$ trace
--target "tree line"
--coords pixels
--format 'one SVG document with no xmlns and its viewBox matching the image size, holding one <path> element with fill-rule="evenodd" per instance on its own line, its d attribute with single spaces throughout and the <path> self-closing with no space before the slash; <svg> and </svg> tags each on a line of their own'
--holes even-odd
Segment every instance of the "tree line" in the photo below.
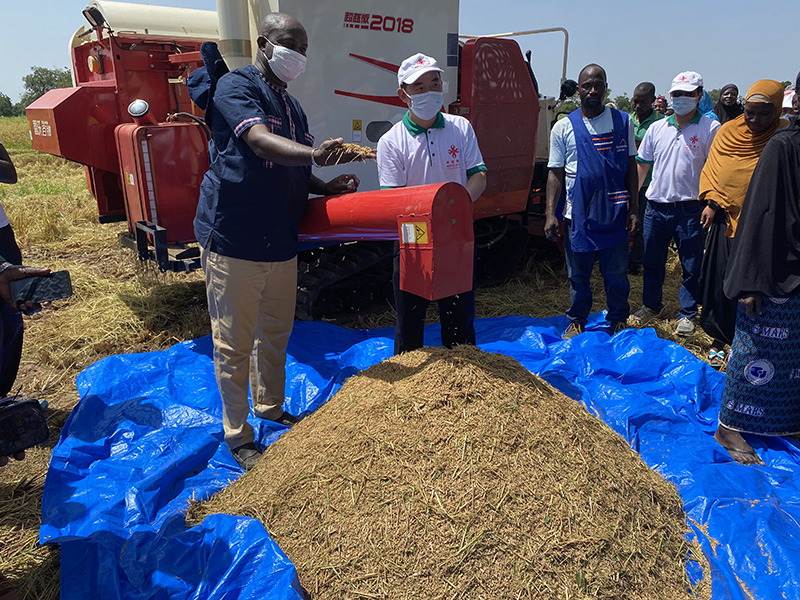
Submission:
<svg viewBox="0 0 800 600">
<path fill-rule="evenodd" d="M 8 95 L 0 91 L 0 116 L 4 117 L 24 115 L 27 106 L 51 89 L 71 87 L 72 81 L 69 69 L 63 68 L 32 67 L 30 74 L 23 77 L 23 92 L 18 102 L 14 103 Z"/>
</svg>

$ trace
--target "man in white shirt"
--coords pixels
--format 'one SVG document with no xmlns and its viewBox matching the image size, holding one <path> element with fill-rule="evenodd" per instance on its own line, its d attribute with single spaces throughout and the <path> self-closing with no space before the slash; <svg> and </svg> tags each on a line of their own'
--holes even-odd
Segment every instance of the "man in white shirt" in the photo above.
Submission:
<svg viewBox="0 0 800 600">
<path fill-rule="evenodd" d="M 645 325 L 663 311 L 662 291 L 670 241 L 675 240 L 683 271 L 683 279 L 679 294 L 680 306 L 676 334 L 689 335 L 695 330 L 693 319 L 698 313 L 698 300 L 700 296 L 700 276 L 704 245 L 702 216 L 703 206 L 698 199 L 700 174 L 705 163 L 719 123 L 701 114 L 697 107 L 703 92 L 703 79 L 697 72 L 687 71 L 676 75 L 670 89 L 674 114 L 651 125 L 639 146 L 638 166 L 640 186 L 644 181 L 652 164 L 652 180 L 647 190 L 648 207 L 645 213 L 643 232 L 645 248 L 643 259 L 643 306 L 630 317 L 631 325 Z"/>
<path fill-rule="evenodd" d="M 607 317 L 612 335 L 623 328 L 629 315 L 628 244 L 628 231 L 636 228 L 638 223 L 635 129 L 628 115 L 603 104 L 607 83 L 605 70 L 598 65 L 590 64 L 581 71 L 578 82 L 581 107 L 557 123 L 552 129 L 546 193 L 547 211 L 545 234 L 554 241 L 559 233 L 556 209 L 566 183 L 566 198 L 564 208 L 564 247 L 570 285 L 571 306 L 566 312 L 571 322 L 562 337 L 567 339 L 583 333 L 592 305 L 590 279 L 596 256 L 604 282 L 608 310 Z"/>
<path fill-rule="evenodd" d="M 450 182 L 457 182 L 466 187 L 474 203 L 486 188 L 486 171 L 475 134 L 468 120 L 462 117 L 442 113 L 443 99 L 441 70 L 433 58 L 420 54 L 416 54 L 403 61 L 398 73 L 398 97 L 410 108 L 401 121 L 380 138 L 377 149 L 377 160 L 381 189 Z M 397 321 L 395 337 L 395 353 L 406 352 L 423 346 L 424 323 L 429 300 L 401 290 L 399 286 L 399 245 L 395 251 L 393 280 Z M 473 289 L 438 301 L 442 332 L 442 344 L 449 348 L 459 344 L 475 344 L 474 317 L 474 275 Z"/>
</svg>

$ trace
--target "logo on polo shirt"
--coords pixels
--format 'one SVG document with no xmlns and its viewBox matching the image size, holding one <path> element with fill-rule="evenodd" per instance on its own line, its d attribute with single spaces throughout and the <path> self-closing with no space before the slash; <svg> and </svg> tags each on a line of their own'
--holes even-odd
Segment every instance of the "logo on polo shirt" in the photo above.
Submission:
<svg viewBox="0 0 800 600">
<path fill-rule="evenodd" d="M 460 160 L 458 156 L 461 150 L 452 144 L 447 152 L 452 158 L 445 161 L 447 169 L 457 169 L 461 167 Z"/>
<path fill-rule="evenodd" d="M 769 360 L 763 359 L 757 359 L 759 360 L 751 361 L 744 369 L 744 374 L 747 380 L 753 385 L 758 386 L 768 383 L 773 377 L 775 373 L 775 367 Z"/>
</svg>

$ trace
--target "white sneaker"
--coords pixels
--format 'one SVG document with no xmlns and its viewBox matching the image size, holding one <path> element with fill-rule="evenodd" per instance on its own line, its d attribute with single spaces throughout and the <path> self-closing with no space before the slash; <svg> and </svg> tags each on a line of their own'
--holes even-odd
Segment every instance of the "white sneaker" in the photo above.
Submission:
<svg viewBox="0 0 800 600">
<path fill-rule="evenodd" d="M 637 327 L 642 326 L 648 323 L 658 316 L 661 313 L 657 313 L 646 306 L 643 306 L 629 316 L 628 321 L 629 325 Z"/>
<path fill-rule="evenodd" d="M 685 336 L 689 335 L 693 333 L 695 329 L 695 325 L 691 319 L 684 317 L 678 318 L 678 320 L 675 332 L 676 335 Z"/>
</svg>

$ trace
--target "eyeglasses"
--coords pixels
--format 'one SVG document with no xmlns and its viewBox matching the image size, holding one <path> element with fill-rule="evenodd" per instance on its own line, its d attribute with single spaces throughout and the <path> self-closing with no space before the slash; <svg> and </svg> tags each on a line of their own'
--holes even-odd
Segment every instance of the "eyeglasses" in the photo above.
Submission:
<svg viewBox="0 0 800 600">
<path fill-rule="evenodd" d="M 679 97 L 693 97 L 695 94 L 695 92 L 679 91 L 675 91 L 671 93 L 672 98 Z"/>
</svg>

